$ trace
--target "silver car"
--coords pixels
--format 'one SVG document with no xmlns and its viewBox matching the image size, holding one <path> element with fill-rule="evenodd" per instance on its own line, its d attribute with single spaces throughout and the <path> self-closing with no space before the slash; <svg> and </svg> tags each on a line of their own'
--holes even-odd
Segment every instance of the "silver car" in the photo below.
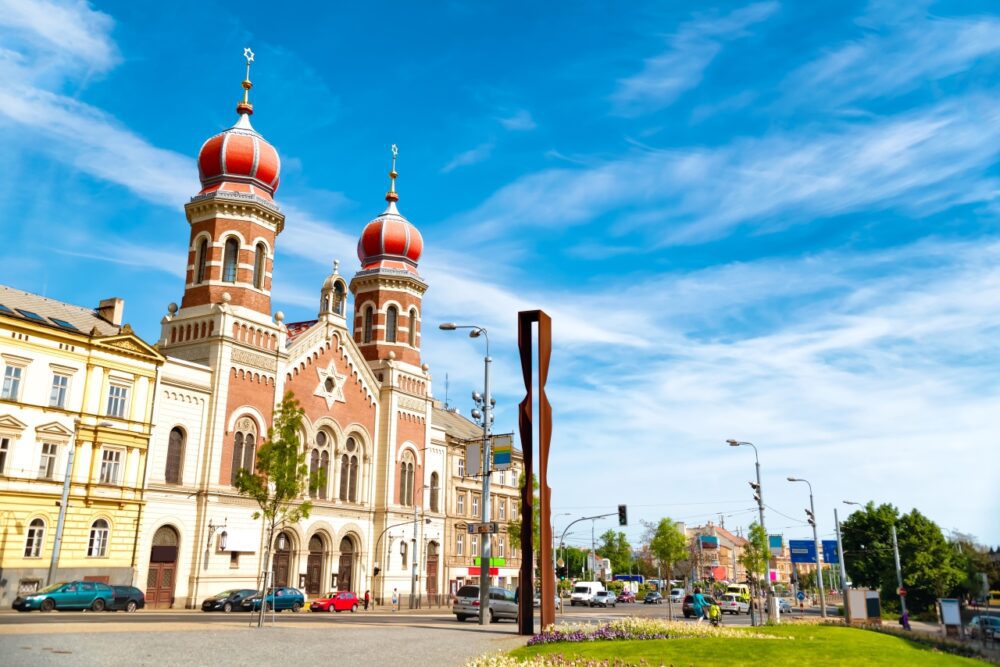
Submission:
<svg viewBox="0 0 1000 667">
<path fill-rule="evenodd" d="M 503 588 L 491 587 L 489 593 L 489 614 L 490 622 L 497 622 L 504 618 L 517 621 L 518 617 L 518 604 L 515 600 L 514 593 Z M 480 609 L 479 586 L 475 585 L 466 585 L 458 590 L 453 607 L 453 612 L 459 622 L 471 618 L 478 618 Z"/>
<path fill-rule="evenodd" d="M 606 607 L 610 606 L 612 607 L 616 607 L 617 598 L 615 593 L 611 591 L 600 591 L 594 595 L 590 602 L 591 607 L 597 606 Z"/>
</svg>

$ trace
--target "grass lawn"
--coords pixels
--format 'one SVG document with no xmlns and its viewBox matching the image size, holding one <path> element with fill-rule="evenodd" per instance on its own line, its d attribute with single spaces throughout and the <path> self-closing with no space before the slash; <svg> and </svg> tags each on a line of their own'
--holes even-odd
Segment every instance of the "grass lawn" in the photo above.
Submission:
<svg viewBox="0 0 1000 667">
<path fill-rule="evenodd" d="M 863 630 L 843 627 L 806 625 L 783 625 L 778 627 L 755 628 L 756 632 L 794 638 L 777 640 L 706 637 L 659 640 L 599 641 L 576 643 L 559 643 L 520 648 L 512 652 L 513 657 L 524 658 L 536 655 L 562 655 L 567 658 L 580 657 L 595 659 L 619 658 L 635 664 L 644 659 L 649 666 L 672 665 L 679 667 L 711 665 L 767 667 L 791 666 L 798 667 L 818 667 L 838 665 L 867 665 L 913 667 L 944 665 L 984 665 L 978 661 L 937 652 L 900 638 Z"/>
</svg>

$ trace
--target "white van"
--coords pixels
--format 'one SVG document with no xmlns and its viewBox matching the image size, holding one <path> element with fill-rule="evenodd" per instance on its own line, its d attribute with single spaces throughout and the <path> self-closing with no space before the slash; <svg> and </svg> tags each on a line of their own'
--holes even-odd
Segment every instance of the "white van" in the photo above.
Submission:
<svg viewBox="0 0 1000 667">
<path fill-rule="evenodd" d="M 603 584 L 599 582 L 577 582 L 574 586 L 571 598 L 571 606 L 575 606 L 579 604 L 586 606 L 590 606 L 592 600 L 595 594 L 605 590 Z"/>
</svg>

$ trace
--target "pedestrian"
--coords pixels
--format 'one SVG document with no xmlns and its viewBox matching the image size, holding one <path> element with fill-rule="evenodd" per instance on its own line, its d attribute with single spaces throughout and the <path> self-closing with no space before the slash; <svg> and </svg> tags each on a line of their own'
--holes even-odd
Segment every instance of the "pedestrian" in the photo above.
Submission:
<svg viewBox="0 0 1000 667">
<path fill-rule="evenodd" d="M 398 590 L 394 587 L 391 600 L 392 604 L 392 611 L 394 612 L 398 610 L 399 600 Z"/>
<path fill-rule="evenodd" d="M 904 630 L 909 631 L 911 629 L 909 621 L 909 616 L 908 611 L 904 611 L 901 615 L 899 621 L 900 625 L 902 626 Z"/>
<path fill-rule="evenodd" d="M 697 622 L 700 623 L 707 617 L 707 611 L 708 603 L 698 586 L 694 590 L 692 605 L 693 610 L 697 618 Z"/>
<path fill-rule="evenodd" d="M 366 590 L 364 594 L 364 598 L 363 600 L 364 604 L 364 608 L 366 611 L 369 609 L 370 599 L 370 591 Z"/>
</svg>

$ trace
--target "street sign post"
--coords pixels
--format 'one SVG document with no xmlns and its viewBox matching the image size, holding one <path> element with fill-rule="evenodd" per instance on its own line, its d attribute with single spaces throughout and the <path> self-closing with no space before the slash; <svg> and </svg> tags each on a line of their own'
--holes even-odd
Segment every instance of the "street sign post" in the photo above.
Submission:
<svg viewBox="0 0 1000 667">
<path fill-rule="evenodd" d="M 487 522 L 483 523 L 471 522 L 467 524 L 467 532 L 470 534 L 495 534 L 499 532 L 499 526 L 498 522 Z"/>
<path fill-rule="evenodd" d="M 806 540 L 788 540 L 791 563 L 816 563 L 817 559 L 816 546 L 814 541 Z"/>
<path fill-rule="evenodd" d="M 839 552 L 837 542 L 836 540 L 823 540 L 821 544 L 822 547 L 823 561 L 828 564 L 839 564 Z"/>
<path fill-rule="evenodd" d="M 796 599 L 801 602 L 802 601 L 804 601 L 805 597 L 806 597 L 804 592 L 800 590 L 796 595 Z"/>
</svg>

